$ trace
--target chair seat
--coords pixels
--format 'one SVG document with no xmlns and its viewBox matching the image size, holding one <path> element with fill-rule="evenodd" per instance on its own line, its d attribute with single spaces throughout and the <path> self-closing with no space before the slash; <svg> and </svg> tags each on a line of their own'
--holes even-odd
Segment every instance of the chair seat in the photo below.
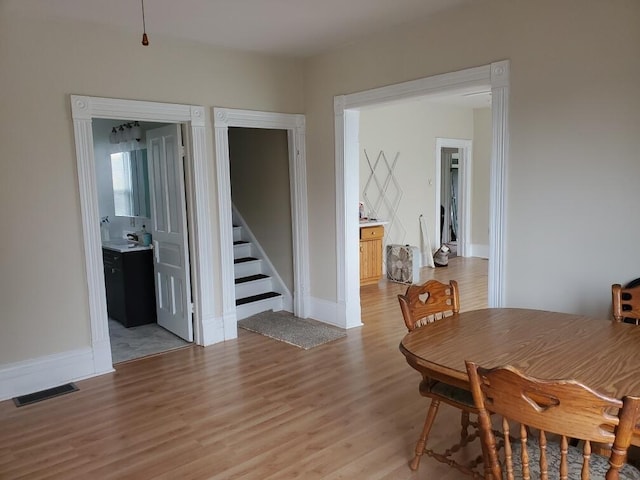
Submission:
<svg viewBox="0 0 640 480">
<path fill-rule="evenodd" d="M 559 477 L 560 453 L 560 446 L 558 443 L 549 441 L 546 447 L 549 477 L 549 480 L 557 480 Z M 583 457 L 581 448 L 569 446 L 567 457 L 568 469 L 568 479 L 581 478 L 581 473 Z M 529 447 L 527 451 L 529 455 L 529 465 L 531 480 L 540 479 L 540 468 L 539 455 L 540 449 L 536 438 L 531 436 L 528 440 Z M 591 454 L 589 463 L 591 476 L 592 480 L 600 479 L 604 480 L 609 467 L 609 458 L 595 454 Z M 522 479 L 521 468 L 521 444 L 517 441 L 512 441 L 513 457 L 515 479 Z M 629 464 L 625 464 L 620 470 L 620 480 L 640 480 L 640 470 Z"/>
<path fill-rule="evenodd" d="M 445 401 L 450 400 L 453 404 L 468 407 L 472 412 L 476 409 L 471 391 L 431 379 L 424 379 L 420 385 L 420 391 L 422 395 L 427 396 L 433 394 L 443 398 Z"/>
</svg>

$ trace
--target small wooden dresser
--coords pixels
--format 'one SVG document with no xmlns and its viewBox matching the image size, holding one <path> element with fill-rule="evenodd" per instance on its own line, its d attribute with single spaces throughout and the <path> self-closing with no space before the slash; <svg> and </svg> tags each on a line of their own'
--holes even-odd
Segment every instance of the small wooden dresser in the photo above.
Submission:
<svg viewBox="0 0 640 480">
<path fill-rule="evenodd" d="M 360 286 L 377 283 L 382 278 L 382 266 L 384 227 L 383 225 L 367 226 L 360 226 Z"/>
</svg>

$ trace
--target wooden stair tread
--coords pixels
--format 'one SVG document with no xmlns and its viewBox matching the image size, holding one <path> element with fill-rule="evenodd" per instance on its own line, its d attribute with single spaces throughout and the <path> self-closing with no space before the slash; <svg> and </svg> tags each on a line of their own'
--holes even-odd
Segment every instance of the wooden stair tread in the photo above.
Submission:
<svg viewBox="0 0 640 480">
<path fill-rule="evenodd" d="M 253 261 L 257 261 L 258 259 L 254 257 L 242 257 L 244 258 L 240 258 L 234 259 L 234 264 L 249 262 Z"/>
<path fill-rule="evenodd" d="M 235 279 L 235 283 L 238 284 L 250 282 L 256 280 L 264 279 L 269 278 L 269 276 L 264 274 L 254 274 L 256 275 L 252 275 L 238 278 Z"/>
<path fill-rule="evenodd" d="M 279 293 L 275 292 L 266 292 L 264 293 L 243 298 L 241 298 L 236 300 L 236 306 L 244 305 L 250 303 L 257 302 L 257 301 L 283 296 Z"/>
</svg>

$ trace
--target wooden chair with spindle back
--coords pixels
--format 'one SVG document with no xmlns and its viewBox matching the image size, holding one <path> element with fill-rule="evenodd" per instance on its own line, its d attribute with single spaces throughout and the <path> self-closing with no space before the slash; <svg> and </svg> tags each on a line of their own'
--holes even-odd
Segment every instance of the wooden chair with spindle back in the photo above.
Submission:
<svg viewBox="0 0 640 480">
<path fill-rule="evenodd" d="M 633 322 L 637 325 L 640 324 L 640 285 L 623 287 L 619 284 L 613 284 L 612 289 L 613 317 L 615 322 L 621 322 L 625 320 Z"/>
<path fill-rule="evenodd" d="M 494 480 L 530 478 L 535 479 L 577 479 L 640 480 L 640 471 L 631 465 L 624 464 L 640 409 L 640 397 L 626 397 L 621 400 L 605 396 L 574 380 L 542 380 L 530 377 L 510 366 L 487 369 L 467 360 L 466 365 L 472 393 L 478 409 L 483 448 L 486 457 L 485 478 Z M 591 452 L 591 442 L 613 444 L 610 455 L 606 458 Z M 490 414 L 501 417 L 503 438 L 496 442 Z M 570 439 L 580 439 L 584 444 L 580 448 L 569 445 Z M 502 446 L 499 454 L 496 446 Z"/>
<path fill-rule="evenodd" d="M 422 455 L 425 454 L 450 465 L 465 473 L 478 475 L 474 469 L 480 461 L 480 457 L 467 465 L 462 465 L 450 458 L 454 453 L 474 439 L 479 437 L 477 422 L 470 422 L 470 413 L 478 414 L 470 391 L 443 382 L 423 375 L 419 388 L 421 395 L 431 399 L 431 401 L 420 437 L 415 448 L 415 455 L 410 464 L 411 470 L 416 470 L 419 466 Z M 429 323 L 458 315 L 460 308 L 459 295 L 457 282 L 453 280 L 447 284 L 434 280 L 430 280 L 421 285 L 410 285 L 404 295 L 398 295 L 399 301 L 405 324 L 409 332 L 421 327 Z M 427 440 L 440 406 L 442 402 L 462 410 L 460 441 L 443 452 L 439 453 L 427 448 Z M 469 435 L 469 426 L 476 430 Z"/>
</svg>

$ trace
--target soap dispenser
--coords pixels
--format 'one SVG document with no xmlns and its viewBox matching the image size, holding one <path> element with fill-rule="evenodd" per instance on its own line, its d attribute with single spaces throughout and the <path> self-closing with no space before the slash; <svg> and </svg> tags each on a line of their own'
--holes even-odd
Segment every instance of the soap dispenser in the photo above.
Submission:
<svg viewBox="0 0 640 480">
<path fill-rule="evenodd" d="M 106 216 L 101 219 L 100 228 L 101 234 L 101 238 L 102 242 L 106 242 L 110 241 L 109 222 L 108 216 Z"/>
<path fill-rule="evenodd" d="M 147 246 L 151 245 L 151 235 L 150 233 L 146 231 L 146 226 L 142 224 L 142 229 L 139 234 L 139 241 L 143 246 Z"/>
</svg>

